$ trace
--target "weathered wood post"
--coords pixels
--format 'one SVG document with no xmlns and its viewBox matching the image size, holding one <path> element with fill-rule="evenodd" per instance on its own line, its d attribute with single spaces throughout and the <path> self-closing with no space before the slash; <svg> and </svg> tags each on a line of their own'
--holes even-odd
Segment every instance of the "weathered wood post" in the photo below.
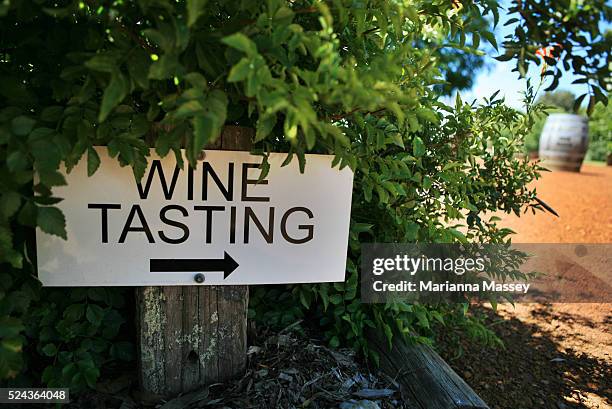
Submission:
<svg viewBox="0 0 612 409">
<path fill-rule="evenodd" d="M 136 288 L 138 340 L 139 382 L 143 391 L 157 395 L 170 396 L 195 389 L 209 383 L 223 381 L 243 373 L 246 366 L 248 286 L 191 286 L 170 286 L 140 287 Z M 230 126 L 224 129 L 219 139 L 207 148 L 221 150 L 250 150 L 253 132 L 250 128 Z"/>
</svg>

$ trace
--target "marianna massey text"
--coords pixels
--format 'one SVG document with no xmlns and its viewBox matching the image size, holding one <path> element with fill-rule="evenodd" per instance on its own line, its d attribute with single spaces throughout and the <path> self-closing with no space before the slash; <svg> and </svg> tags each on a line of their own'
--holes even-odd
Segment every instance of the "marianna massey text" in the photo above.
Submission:
<svg viewBox="0 0 612 409">
<path fill-rule="evenodd" d="M 447 281 L 440 283 L 429 281 L 402 281 L 394 283 L 388 283 L 378 280 L 373 282 L 373 290 L 376 292 L 441 292 L 478 293 L 482 292 L 527 293 L 531 284 L 527 283 L 502 283 L 484 280 L 479 283 L 455 283 Z"/>
</svg>

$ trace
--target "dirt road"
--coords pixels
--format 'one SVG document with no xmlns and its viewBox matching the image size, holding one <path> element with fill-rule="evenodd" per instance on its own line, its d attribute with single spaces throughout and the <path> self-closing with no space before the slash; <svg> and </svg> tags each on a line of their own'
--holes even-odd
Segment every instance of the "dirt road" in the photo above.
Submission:
<svg viewBox="0 0 612 409">
<path fill-rule="evenodd" d="M 539 212 L 535 214 L 528 212 L 520 217 L 508 216 L 503 219 L 503 223 L 518 233 L 512 241 L 523 243 L 612 243 L 612 166 L 583 165 L 581 173 L 555 171 L 543 173 L 542 178 L 534 184 L 539 198 L 556 210 L 560 217 L 556 217 L 549 213 Z"/>
<path fill-rule="evenodd" d="M 492 408 L 514 409 L 529 408 L 612 408 L 612 304 L 565 304 L 533 304 L 501 305 L 496 315 L 490 308 L 477 309 L 476 313 L 483 314 L 504 342 L 506 349 L 486 348 L 465 342 L 465 353 L 457 359 L 446 357 Z M 520 217 L 505 216 L 502 223 L 517 232 L 513 242 L 520 243 L 612 243 L 612 167 L 584 165 L 580 173 L 554 171 L 543 175 L 535 184 L 539 197 L 559 213 L 558 218 L 549 213 L 524 214 Z"/>
</svg>

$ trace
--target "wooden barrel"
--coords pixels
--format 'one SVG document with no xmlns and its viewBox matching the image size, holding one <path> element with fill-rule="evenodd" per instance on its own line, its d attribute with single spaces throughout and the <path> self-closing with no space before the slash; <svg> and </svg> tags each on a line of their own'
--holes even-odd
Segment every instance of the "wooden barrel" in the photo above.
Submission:
<svg viewBox="0 0 612 409">
<path fill-rule="evenodd" d="M 583 160 L 588 146 L 588 125 L 587 118 L 579 115 L 559 113 L 554 113 L 547 118 L 540 137 L 539 148 L 539 157 L 543 162 L 543 166 L 554 169 L 579 172 Z"/>
</svg>

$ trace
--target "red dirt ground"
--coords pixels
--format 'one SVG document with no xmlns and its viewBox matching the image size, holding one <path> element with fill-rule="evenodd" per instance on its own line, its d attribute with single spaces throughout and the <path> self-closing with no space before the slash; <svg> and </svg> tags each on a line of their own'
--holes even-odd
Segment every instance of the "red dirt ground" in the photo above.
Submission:
<svg viewBox="0 0 612 409">
<path fill-rule="evenodd" d="M 548 408 L 558 409 L 573 408 L 612 408 L 612 304 L 563 303 L 555 304 L 524 303 L 513 305 L 500 305 L 496 314 L 489 308 L 477 309 L 477 313 L 483 314 L 505 344 L 505 349 L 489 348 L 466 343 L 464 354 L 457 359 L 446 356 L 450 363 L 483 398 L 493 408 L 513 409 Z M 612 243 L 612 167 L 584 165 L 580 173 L 555 171 L 545 174 L 535 184 L 539 198 L 556 210 L 560 217 L 547 213 L 525 214 L 520 217 L 504 216 L 502 223 L 517 232 L 512 242 L 519 243 Z"/>
<path fill-rule="evenodd" d="M 612 243 L 612 167 L 607 166 L 583 165 L 580 173 L 556 171 L 543 173 L 542 178 L 535 183 L 537 196 L 558 212 L 559 218 L 549 213 L 539 212 L 535 214 L 527 213 L 520 217 L 510 216 L 504 218 L 503 223 L 518 233 L 513 241 L 519 243 Z"/>
</svg>

